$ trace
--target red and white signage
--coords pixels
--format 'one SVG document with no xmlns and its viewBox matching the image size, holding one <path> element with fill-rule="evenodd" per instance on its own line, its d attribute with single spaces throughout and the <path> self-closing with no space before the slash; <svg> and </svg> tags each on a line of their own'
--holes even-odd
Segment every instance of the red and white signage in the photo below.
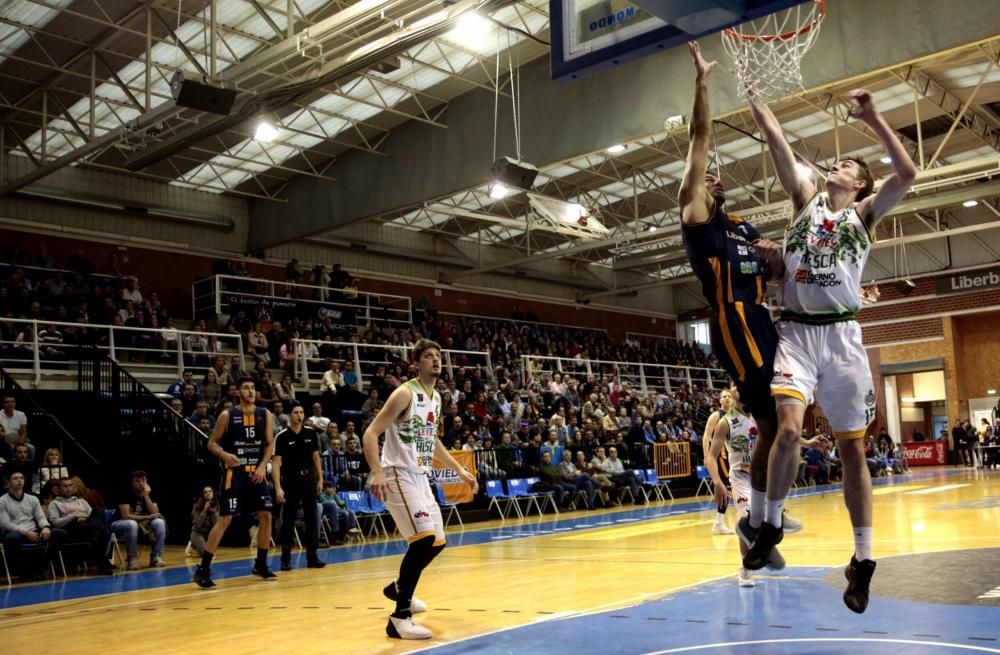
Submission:
<svg viewBox="0 0 1000 655">
<path fill-rule="evenodd" d="M 947 444 L 943 441 L 936 441 L 932 442 L 911 442 L 903 444 L 909 465 L 913 466 L 936 465 L 943 465 L 947 463 Z"/>
</svg>

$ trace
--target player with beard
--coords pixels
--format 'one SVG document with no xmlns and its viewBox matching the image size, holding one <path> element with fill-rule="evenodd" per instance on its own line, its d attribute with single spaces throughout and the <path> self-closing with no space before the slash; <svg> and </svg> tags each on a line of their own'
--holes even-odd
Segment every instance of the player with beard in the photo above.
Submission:
<svg viewBox="0 0 1000 655">
<path fill-rule="evenodd" d="M 372 494 L 385 503 L 396 525 L 409 544 L 401 564 L 398 578 L 387 585 L 383 591 L 387 598 L 396 602 L 395 611 L 390 615 L 386 630 L 389 637 L 405 639 L 430 639 L 432 631 L 412 621 L 412 613 L 426 611 L 426 606 L 413 596 L 422 572 L 443 549 L 446 543 L 443 520 L 428 479 L 435 457 L 453 470 L 476 493 L 478 486 L 475 476 L 463 468 L 450 454 L 440 439 L 442 432 L 441 397 L 435 389 L 441 366 L 441 348 L 436 342 L 421 338 L 413 348 L 413 358 L 419 374 L 394 390 L 376 417 L 366 430 L 362 440 L 364 453 L 371 470 L 369 481 Z M 379 457 L 378 436 L 385 432 L 385 444 Z"/>
</svg>

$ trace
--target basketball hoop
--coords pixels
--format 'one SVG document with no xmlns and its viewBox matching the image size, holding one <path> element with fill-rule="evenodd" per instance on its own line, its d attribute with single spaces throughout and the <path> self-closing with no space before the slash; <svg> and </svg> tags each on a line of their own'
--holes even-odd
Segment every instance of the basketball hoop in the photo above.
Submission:
<svg viewBox="0 0 1000 655">
<path fill-rule="evenodd" d="M 722 31 L 723 46 L 735 62 L 739 96 L 768 101 L 780 98 L 803 89 L 800 67 L 802 57 L 812 46 L 819 32 L 826 10 L 825 0 L 812 0 L 807 3 Z"/>
</svg>

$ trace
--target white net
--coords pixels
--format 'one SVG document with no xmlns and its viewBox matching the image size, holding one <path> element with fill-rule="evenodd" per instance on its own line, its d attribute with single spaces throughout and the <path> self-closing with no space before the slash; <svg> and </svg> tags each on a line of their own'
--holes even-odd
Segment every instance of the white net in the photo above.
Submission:
<svg viewBox="0 0 1000 655">
<path fill-rule="evenodd" d="M 819 33 L 822 20 L 825 15 L 825 0 L 814 0 L 723 31 L 722 36 L 724 47 L 735 63 L 739 96 L 769 101 L 783 97 L 803 89 L 800 65 L 803 56 L 812 46 Z"/>
</svg>

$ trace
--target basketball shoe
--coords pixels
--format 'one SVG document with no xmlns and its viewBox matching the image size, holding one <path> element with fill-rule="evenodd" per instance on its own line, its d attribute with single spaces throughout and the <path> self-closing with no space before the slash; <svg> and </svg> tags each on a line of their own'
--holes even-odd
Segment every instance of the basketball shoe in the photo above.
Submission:
<svg viewBox="0 0 1000 655">
<path fill-rule="evenodd" d="M 845 576 L 848 582 L 848 586 L 843 595 L 844 601 L 848 608 L 859 614 L 865 612 L 868 604 L 870 582 L 876 567 L 876 562 L 872 560 L 865 560 L 859 561 L 852 555 L 850 563 L 845 570 Z"/>
</svg>

